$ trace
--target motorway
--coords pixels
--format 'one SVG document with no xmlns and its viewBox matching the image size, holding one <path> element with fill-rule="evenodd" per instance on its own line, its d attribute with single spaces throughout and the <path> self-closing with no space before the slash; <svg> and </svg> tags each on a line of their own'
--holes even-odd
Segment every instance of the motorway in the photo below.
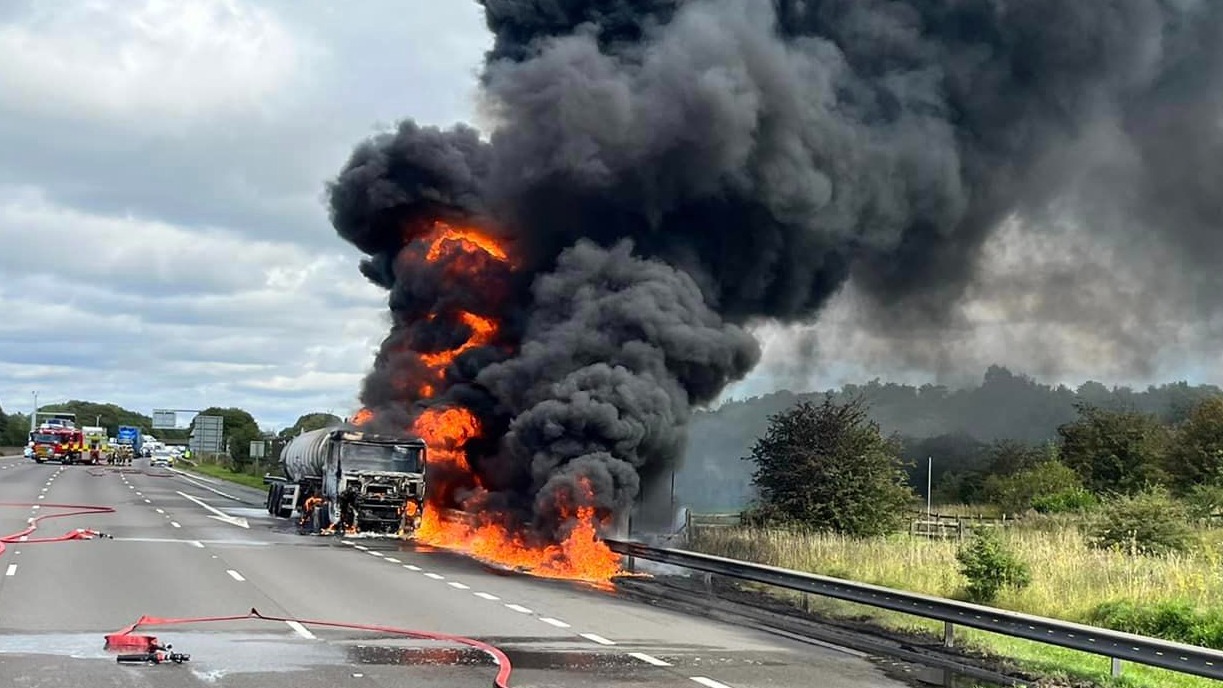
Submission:
<svg viewBox="0 0 1223 688">
<path fill-rule="evenodd" d="M 649 606 L 591 586 L 506 572 L 460 556 L 396 540 L 299 536 L 288 522 L 266 516 L 261 492 L 211 479 L 148 467 L 144 460 L 129 469 L 41 464 L 14 456 L 0 459 L 0 536 L 23 530 L 31 518 L 63 511 L 54 504 L 111 506 L 115 512 L 43 520 L 31 539 L 89 527 L 112 537 L 44 543 L 12 542 L 0 558 L 0 684 L 32 687 L 103 686 L 321 687 L 338 686 L 489 687 L 498 668 L 488 656 L 454 643 L 277 621 L 241 620 L 156 627 L 145 630 L 193 657 L 187 665 L 119 665 L 103 647 L 103 636 L 145 615 L 162 617 L 241 616 L 254 607 L 264 615 L 391 626 L 475 638 L 504 650 L 514 666 L 510 686 L 553 687 L 773 688 L 902 686 L 872 663 L 855 654 Z"/>
</svg>

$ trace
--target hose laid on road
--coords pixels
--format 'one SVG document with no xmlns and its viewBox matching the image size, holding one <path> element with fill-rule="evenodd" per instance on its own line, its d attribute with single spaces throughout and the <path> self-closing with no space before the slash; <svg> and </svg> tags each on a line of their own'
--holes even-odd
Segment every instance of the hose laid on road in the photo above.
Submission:
<svg viewBox="0 0 1223 688">
<path fill-rule="evenodd" d="M 499 668 L 492 683 L 495 688 L 509 688 L 509 681 L 512 670 L 511 662 L 505 653 L 497 647 L 479 640 L 451 634 L 414 630 L 382 625 L 307 619 L 301 618 L 266 615 L 253 608 L 247 614 L 239 615 L 202 617 L 166 618 L 143 615 L 135 622 L 105 637 L 107 648 L 149 648 L 157 644 L 157 639 L 152 636 L 133 633 L 138 627 L 227 621 L 258 620 L 285 622 L 294 622 L 307 626 L 315 626 L 385 633 L 419 639 L 451 642 L 475 648 L 491 656 Z"/>
<path fill-rule="evenodd" d="M 25 529 L 8 535 L 0 536 L 0 555 L 6 550 L 5 545 L 21 542 L 25 544 L 59 542 L 72 540 L 87 539 L 103 536 L 105 534 L 95 530 L 78 528 L 59 536 L 32 538 L 28 536 L 35 531 L 42 520 L 78 515 L 92 515 L 114 513 L 115 509 L 111 507 L 90 505 L 76 505 L 52 503 L 18 502 L 0 502 L 0 507 L 21 507 L 30 508 L 37 506 L 43 509 L 70 509 L 70 511 L 48 514 L 42 514 L 33 518 Z M 26 537 L 25 542 L 21 541 L 21 537 Z"/>
<path fill-rule="evenodd" d="M 305 625 L 385 633 L 419 639 L 445 641 L 476 648 L 491 656 L 499 668 L 492 683 L 495 688 L 509 688 L 509 680 L 512 670 L 511 662 L 504 652 L 493 645 L 474 639 L 456 635 L 407 629 L 382 625 L 293 618 L 265 615 L 252 608 L 246 615 L 204 617 L 164 618 L 144 615 L 131 625 L 105 637 L 107 648 L 150 648 L 157 643 L 153 636 L 133 634 L 139 626 L 170 625 L 209 622 L 247 620 L 251 619 L 282 622 L 292 621 Z M 99 537 L 105 534 L 95 530 L 79 528 L 58 536 L 29 538 L 42 520 L 78 515 L 94 515 L 115 513 L 115 508 L 106 506 L 24 502 L 0 502 L 0 507 L 39 507 L 43 509 L 70 509 L 62 512 L 33 517 L 26 529 L 0 537 L 0 554 L 4 553 L 6 544 L 22 542 L 20 538 L 25 537 L 23 544 L 58 542 Z"/>
</svg>

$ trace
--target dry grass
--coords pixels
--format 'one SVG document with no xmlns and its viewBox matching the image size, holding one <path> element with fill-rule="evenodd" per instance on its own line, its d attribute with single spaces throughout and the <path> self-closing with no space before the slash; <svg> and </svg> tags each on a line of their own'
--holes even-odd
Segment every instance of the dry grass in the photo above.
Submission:
<svg viewBox="0 0 1223 688">
<path fill-rule="evenodd" d="M 1160 557 L 1131 556 L 1121 551 L 1101 551 L 1090 547 L 1077 528 L 1005 529 L 1002 539 L 1031 568 L 1032 584 L 1023 591 L 1006 590 L 1001 594 L 996 606 L 1046 616 L 1081 622 L 1101 602 L 1117 600 L 1151 603 L 1172 599 L 1188 600 L 1200 608 L 1223 608 L 1223 563 L 1218 531 L 1201 531 L 1201 545 L 1193 553 Z M 691 546 L 698 551 L 951 598 L 962 598 L 963 581 L 954 558 L 959 542 L 929 540 L 902 535 L 862 540 L 828 534 L 800 533 L 772 529 L 726 528 L 698 531 Z M 1047 670 L 1054 668 L 1107 683 L 1107 659 L 984 633 L 965 631 L 963 637 L 989 650 L 1021 659 L 1030 666 Z M 1202 686 L 1216 683 L 1141 667 L 1127 668 L 1125 686 Z M 817 607 L 830 614 L 872 615 L 888 626 L 936 631 L 936 624 L 912 617 L 823 602 Z"/>
</svg>

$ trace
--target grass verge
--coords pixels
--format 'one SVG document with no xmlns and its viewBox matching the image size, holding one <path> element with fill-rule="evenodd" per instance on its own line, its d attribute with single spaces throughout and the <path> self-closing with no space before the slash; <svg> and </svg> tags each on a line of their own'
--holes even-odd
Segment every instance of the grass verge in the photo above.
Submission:
<svg viewBox="0 0 1223 688">
<path fill-rule="evenodd" d="M 1004 540 L 1032 570 L 1032 585 L 1022 591 L 1005 590 L 998 602 L 999 607 L 1089 624 L 1098 606 L 1121 599 L 1137 605 L 1150 605 L 1176 599 L 1199 609 L 1223 608 L 1223 580 L 1217 546 L 1206 535 L 1195 553 L 1160 557 L 1144 557 L 1090 548 L 1077 530 L 1039 531 L 1012 529 L 1004 533 Z M 935 541 L 899 536 L 859 540 L 832 535 L 749 528 L 697 530 L 691 546 L 697 551 L 952 598 L 961 598 L 963 584 L 954 557 L 958 542 Z M 1218 682 L 1127 663 L 1120 680 L 1110 679 L 1107 658 L 970 629 L 957 629 L 959 644 L 1017 661 L 1023 668 L 1054 677 L 1085 679 L 1101 685 L 1137 688 L 1205 688 Z M 887 628 L 940 634 L 941 624 L 898 613 L 818 598 L 810 601 L 812 611 L 830 616 L 869 620 Z M 797 594 L 776 588 L 759 589 L 798 604 Z"/>
<path fill-rule="evenodd" d="M 200 461 L 196 466 L 181 466 L 179 470 L 188 470 L 260 490 L 266 489 L 263 480 L 262 474 L 258 475 L 233 470 L 221 464 Z"/>
</svg>

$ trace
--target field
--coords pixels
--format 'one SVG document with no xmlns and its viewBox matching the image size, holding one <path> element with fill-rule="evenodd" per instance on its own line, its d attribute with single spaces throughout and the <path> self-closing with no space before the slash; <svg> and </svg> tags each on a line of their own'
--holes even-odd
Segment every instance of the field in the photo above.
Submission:
<svg viewBox="0 0 1223 688">
<path fill-rule="evenodd" d="M 1025 591 L 1004 590 L 997 603 L 999 607 L 1085 623 L 1100 603 L 1118 601 L 1152 605 L 1174 601 L 1199 612 L 1223 611 L 1223 573 L 1217 531 L 1199 531 L 1200 544 L 1192 553 L 1157 557 L 1132 556 L 1125 552 L 1093 550 L 1075 527 L 1047 529 L 1017 528 L 1004 530 L 1003 540 L 1031 569 L 1032 583 Z M 744 528 L 698 529 L 690 546 L 698 551 L 946 597 L 961 598 L 964 581 L 958 573 L 955 554 L 959 544 L 953 540 L 930 540 L 902 535 L 860 541 L 835 535 Z M 1027 667 L 1055 670 L 1108 684 L 1108 659 L 962 628 L 958 634 L 979 648 L 1018 659 Z M 1217 682 L 1126 664 L 1120 686 L 1217 686 Z M 819 612 L 858 616 L 869 615 L 892 627 L 938 631 L 942 626 L 908 616 L 828 601 L 820 603 Z"/>
<path fill-rule="evenodd" d="M 263 472 L 254 473 L 252 467 L 252 472 L 243 472 L 235 471 L 223 464 L 202 460 L 194 465 L 185 465 L 184 468 L 200 473 L 261 490 L 265 491 L 266 487 L 263 482 Z"/>
</svg>

